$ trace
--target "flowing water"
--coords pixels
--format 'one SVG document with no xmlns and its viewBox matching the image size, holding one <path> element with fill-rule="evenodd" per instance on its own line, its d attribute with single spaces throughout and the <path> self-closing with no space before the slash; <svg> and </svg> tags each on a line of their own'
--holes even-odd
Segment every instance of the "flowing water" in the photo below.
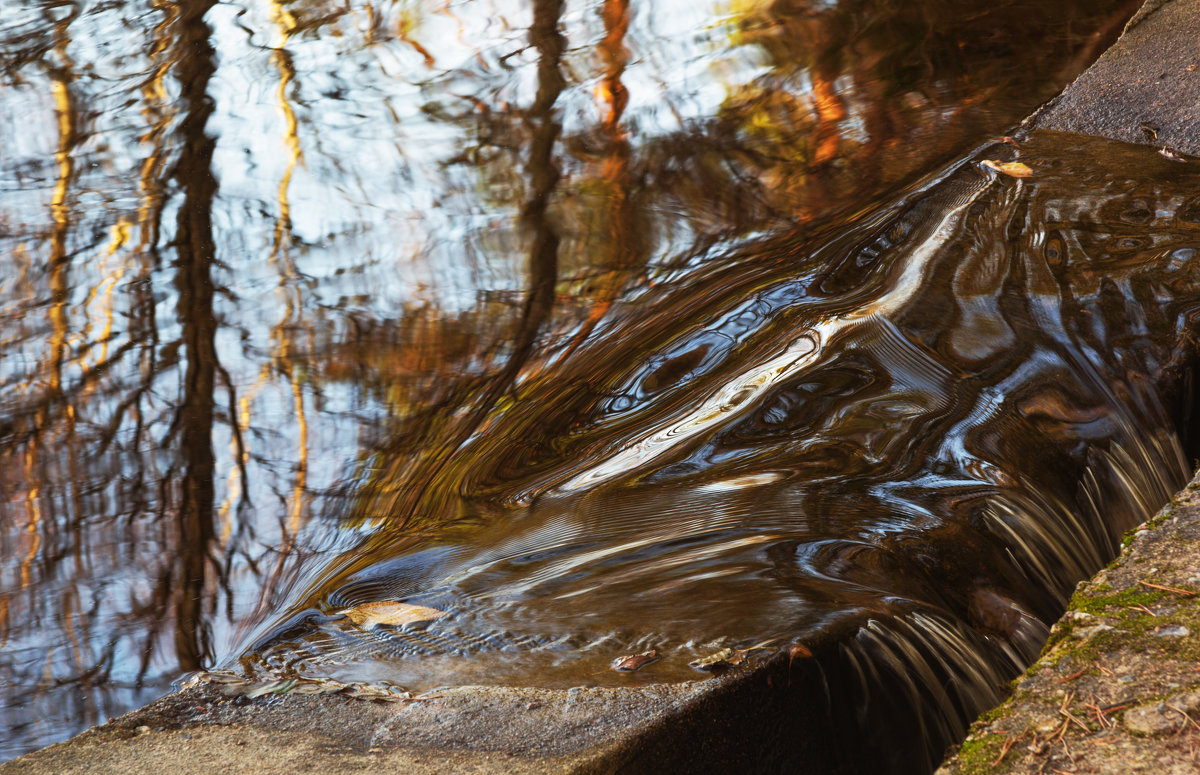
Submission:
<svg viewBox="0 0 1200 775">
<path fill-rule="evenodd" d="M 811 648 L 846 690 L 835 715 L 863 707 L 923 707 L 919 771 L 1036 651 L 1072 586 L 1112 556 L 1119 536 L 1183 483 L 1196 439 L 1189 398 L 1200 301 L 1200 168 L 1139 149 L 1056 134 L 990 143 L 1060 87 L 1111 41 L 1135 3 L 660 2 L 235 2 L 2 3 L 0 8 L 0 676 L 5 757 L 54 741 L 164 693 L 183 673 L 228 664 L 261 673 L 392 681 L 416 690 L 454 683 L 597 684 L 704 679 L 687 663 L 727 647 Z M 338 614 L 384 600 L 426 606 L 446 614 L 420 626 L 368 626 Z M 663 658 L 633 675 L 609 670 L 613 657 L 654 648 Z M 1014 179 L 980 162 L 1021 160 L 1034 174 Z"/>
</svg>

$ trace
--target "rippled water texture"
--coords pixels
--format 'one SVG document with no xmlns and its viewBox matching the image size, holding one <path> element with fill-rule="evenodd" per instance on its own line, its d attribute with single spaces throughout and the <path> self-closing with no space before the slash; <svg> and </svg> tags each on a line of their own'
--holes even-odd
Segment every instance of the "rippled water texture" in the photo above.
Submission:
<svg viewBox="0 0 1200 775">
<path fill-rule="evenodd" d="M 834 648 L 858 674 L 952 675 L 962 689 L 908 684 L 948 733 L 1034 650 L 1071 584 L 1111 554 L 1115 536 L 1164 499 L 1187 472 L 1177 435 L 1196 324 L 1200 206 L 1197 165 L 1072 137 L 1036 136 L 1023 148 L 986 144 L 1055 92 L 1113 37 L 1136 3 L 760 3 L 360 2 L 8 2 L 0 3 L 0 665 L 3 758 L 46 744 L 160 695 L 183 673 L 224 663 L 426 686 L 467 681 L 560 685 L 696 678 L 687 661 L 727 646 Z M 335 612 L 379 600 L 402 600 L 448 613 L 422 629 L 354 626 Z M 654 647 L 665 657 L 630 677 L 607 669 L 613 656 Z M 978 164 L 1019 158 L 1035 173 L 1018 181 Z"/>
</svg>

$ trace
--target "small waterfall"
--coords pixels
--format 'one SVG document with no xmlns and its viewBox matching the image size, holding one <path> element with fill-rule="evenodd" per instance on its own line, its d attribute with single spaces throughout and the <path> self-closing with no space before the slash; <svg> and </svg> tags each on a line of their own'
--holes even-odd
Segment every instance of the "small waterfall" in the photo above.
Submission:
<svg viewBox="0 0 1200 775">
<path fill-rule="evenodd" d="M 331 562 L 241 659 L 248 670 L 322 673 L 350 679 L 382 675 L 415 689 L 473 682 L 568 686 L 629 680 L 606 667 L 615 656 L 654 648 L 664 656 L 638 675 L 668 682 L 695 678 L 687 663 L 727 647 L 786 656 L 792 644 L 813 651 L 790 689 L 807 697 L 819 687 L 825 713 L 846 744 L 829 748 L 828 772 L 923 772 L 931 769 L 977 713 L 1001 699 L 1007 683 L 1035 657 L 1075 585 L 1116 555 L 1120 536 L 1163 504 L 1190 474 L 1184 447 L 1200 285 L 1192 179 L 1152 153 L 1079 138 L 1042 136 L 1019 152 L 1035 175 L 1013 180 L 980 162 L 1012 149 L 986 146 L 836 234 L 767 236 L 735 247 L 709 271 L 674 285 L 668 278 L 568 353 L 543 352 L 476 434 L 449 453 L 411 511 L 378 517 L 358 547 Z M 446 614 L 418 627 L 356 627 L 330 620 L 331 612 L 384 599 L 431 607 Z M 360 522 L 376 491 L 402 492 L 407 482 L 379 477 L 405 467 L 376 465 L 342 508 Z"/>
</svg>

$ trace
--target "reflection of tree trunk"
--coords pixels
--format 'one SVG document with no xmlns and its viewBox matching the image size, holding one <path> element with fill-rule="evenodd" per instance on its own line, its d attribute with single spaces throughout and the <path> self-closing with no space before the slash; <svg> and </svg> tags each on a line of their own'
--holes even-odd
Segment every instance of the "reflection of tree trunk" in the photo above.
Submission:
<svg viewBox="0 0 1200 775">
<path fill-rule="evenodd" d="M 628 102 L 628 91 L 622 81 L 629 56 L 625 43 L 631 16 L 629 0 L 605 0 L 600 12 L 606 33 L 598 45 L 598 53 L 604 68 L 601 92 L 602 106 L 601 128 L 605 138 L 601 176 L 607 194 L 608 206 L 605 215 L 608 219 L 605 278 L 596 288 L 591 310 L 567 349 L 567 355 L 584 342 L 624 288 L 628 271 L 639 266 L 643 248 L 637 221 L 637 209 L 633 198 L 631 169 L 632 149 L 628 136 L 620 123 Z"/>
<path fill-rule="evenodd" d="M 177 574 L 174 591 L 176 614 L 176 650 L 181 670 L 199 670 L 211 655 L 203 608 L 209 551 L 213 536 L 214 460 L 211 439 L 214 409 L 214 378 L 217 364 L 214 340 L 216 331 L 211 270 L 214 254 L 211 214 L 216 185 L 211 169 L 215 140 L 204 132 L 213 109 L 206 87 L 215 70 L 213 49 L 209 41 L 210 29 L 203 19 L 213 0 L 183 3 L 178 25 L 178 77 L 186 113 L 179 127 L 183 148 L 173 175 L 185 195 L 178 215 L 176 233 L 178 309 L 187 361 L 183 400 L 176 421 L 185 469 L 180 491 Z"/>
<path fill-rule="evenodd" d="M 560 66 L 565 42 L 558 28 L 564 0 L 535 0 L 533 22 L 528 36 L 538 52 L 538 87 L 534 102 L 525 115 L 530 147 L 526 170 L 530 182 L 529 195 L 522 210 L 522 222 L 531 239 L 528 269 L 530 286 L 519 327 L 514 337 L 512 355 L 475 402 L 472 412 L 437 450 L 423 460 L 409 480 L 410 487 L 402 496 L 398 527 L 416 512 L 457 451 L 483 422 L 495 403 L 512 384 L 532 353 L 539 333 L 551 314 L 557 280 L 559 235 L 548 217 L 550 201 L 561 175 L 554 159 L 554 150 L 561 127 L 553 108 L 565 85 Z"/>
</svg>

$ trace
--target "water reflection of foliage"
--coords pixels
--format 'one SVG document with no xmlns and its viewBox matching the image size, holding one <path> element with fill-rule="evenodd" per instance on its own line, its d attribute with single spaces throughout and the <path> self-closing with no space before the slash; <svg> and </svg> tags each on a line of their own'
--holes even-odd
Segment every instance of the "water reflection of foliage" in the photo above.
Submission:
<svg viewBox="0 0 1200 775">
<path fill-rule="evenodd" d="M 935 97 L 913 100 L 911 84 L 930 71 L 872 63 L 905 33 L 904 25 L 875 25 L 855 55 L 832 62 L 827 56 L 870 11 L 848 2 L 818 13 L 774 6 L 744 10 L 730 26 L 737 47 L 767 51 L 769 72 L 747 83 L 722 84 L 729 94 L 714 116 L 686 120 L 677 132 L 638 131 L 645 117 L 629 109 L 631 72 L 655 42 L 635 23 L 645 7 L 607 0 L 565 24 L 557 2 L 535 3 L 537 33 L 527 36 L 520 4 L 461 65 L 443 68 L 444 52 L 422 32 L 435 14 L 473 18 L 455 3 L 433 11 L 419 3 L 248 3 L 239 28 L 262 58 L 283 126 L 270 140 L 270 196 L 244 206 L 254 217 L 230 216 L 242 203 L 214 186 L 235 184 L 239 161 L 214 162 L 214 126 L 239 110 L 218 87 L 212 29 L 220 20 L 208 1 L 147 2 L 132 24 L 119 6 L 60 4 L 4 19 L 5 100 L 40 99 L 38 116 L 53 115 L 53 146 L 17 159 L 5 172 L 21 191 L 5 195 L 4 244 L 16 271 L 0 280 L 7 299 L 2 333 L 6 387 L 0 481 L 6 495 L 5 578 L 0 607 L 5 676 L 49 707 L 62 686 L 91 687 L 75 718 L 95 721 L 181 670 L 205 663 L 242 621 L 268 614 L 288 593 L 290 562 L 309 548 L 300 540 L 319 475 L 355 461 L 309 463 L 309 449 L 321 439 L 306 418 L 350 374 L 358 401 L 391 414 L 385 428 L 361 417 L 366 488 L 350 515 L 390 517 L 394 529 L 453 518 L 472 457 L 449 460 L 454 450 L 513 406 L 513 396 L 555 390 L 556 360 L 578 352 L 626 313 L 621 303 L 718 238 L 808 220 L 903 183 L 931 159 L 959 150 L 981 126 L 964 119 L 952 133 L 943 120 L 932 152 L 913 153 L 913 129 L 967 101 L 1006 102 L 1008 93 L 988 81 L 990 51 L 942 51 L 934 69 L 958 79 Z M 467 310 L 449 311 L 433 291 L 381 316 L 353 297 L 330 304 L 319 286 L 352 284 L 304 273 L 309 250 L 292 222 L 319 175 L 353 186 L 395 188 L 365 172 L 330 119 L 351 116 L 373 99 L 395 108 L 388 81 L 399 70 L 415 89 L 418 117 L 454 139 L 454 152 L 429 164 L 440 173 L 437 210 L 451 219 L 487 212 L 487 223 L 448 238 L 434 229 L 412 254 L 433 264 L 446 242 L 478 273 Z M 359 66 L 373 57 L 382 76 L 363 94 L 349 77 L 322 75 L 319 58 L 304 58 L 320 43 Z M 387 138 L 418 119 L 393 115 L 359 131 Z M 353 228 L 384 228 L 365 220 L 327 238 L 333 250 L 357 251 Z M 538 69 L 536 99 L 521 90 L 514 72 Z M 266 281 L 241 254 L 269 256 Z M 1028 95 L 1002 115 L 1014 120 L 1038 98 Z M 38 660 L 26 657 L 48 643 L 70 643 Z M 279 297 L 255 310 L 260 284 Z M 811 62 L 790 56 L 813 40 Z M 1047 42 L 1033 46 L 1048 57 L 1060 54 Z M 398 155 L 420 160 L 417 142 Z M 220 67 L 244 74 L 233 55 Z"/>
</svg>

